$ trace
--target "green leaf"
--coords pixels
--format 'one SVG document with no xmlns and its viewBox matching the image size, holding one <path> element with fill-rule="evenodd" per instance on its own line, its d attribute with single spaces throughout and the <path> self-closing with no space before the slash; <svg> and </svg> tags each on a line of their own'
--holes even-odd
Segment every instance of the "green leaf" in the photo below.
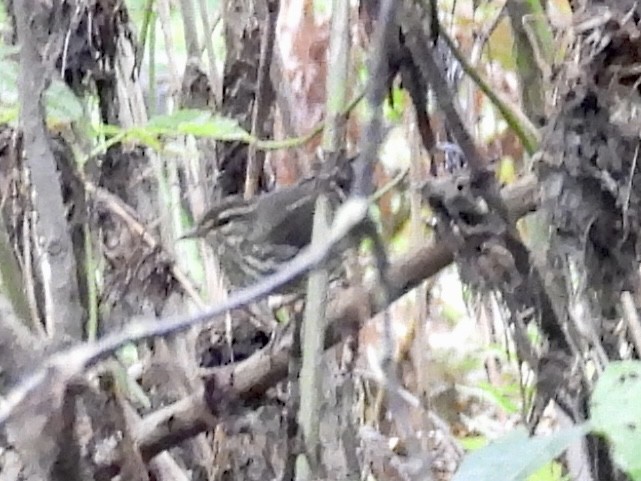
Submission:
<svg viewBox="0 0 641 481">
<path fill-rule="evenodd" d="M 451 304 L 447 302 L 444 302 L 441 307 L 442 310 L 441 313 L 445 318 L 447 322 L 451 325 L 456 325 L 466 314 L 465 312 L 461 311 L 458 307 Z"/>
<path fill-rule="evenodd" d="M 510 185 L 516 180 L 518 176 L 517 171 L 516 164 L 514 160 L 511 156 L 504 156 L 499 162 L 499 168 L 497 174 L 497 178 L 501 185 Z"/>
<path fill-rule="evenodd" d="M 44 98 L 47 114 L 47 122 L 57 124 L 66 124 L 78 121 L 83 117 L 83 108 L 80 101 L 66 84 L 60 80 L 54 80 L 45 93 Z M 0 58 L 0 103 L 8 106 L 7 110 L 10 114 L 3 112 L 2 121 L 13 120 L 14 115 L 14 111 L 17 107 L 19 102 L 19 93 L 17 88 L 19 67 L 18 63 L 12 60 L 5 58 Z M 0 56 L 5 53 L 0 51 Z"/>
<path fill-rule="evenodd" d="M 639 447 L 641 443 L 641 361 L 621 361 L 610 363 L 602 374 L 597 383 L 591 398 L 591 422 L 594 430 L 605 435 L 612 445 L 614 452 L 614 460 L 619 467 L 628 473 L 633 480 L 641 480 L 641 456 L 639 456 Z"/>
<path fill-rule="evenodd" d="M 192 109 L 183 109 L 170 114 L 152 117 L 148 123 L 144 128 L 148 134 L 159 135 L 192 135 L 200 137 L 209 137 L 217 140 L 228 141 L 238 140 L 248 142 L 252 140 L 251 136 L 248 132 L 241 128 L 236 120 L 220 116 L 213 116 L 210 112 Z"/>
<path fill-rule="evenodd" d="M 466 456 L 460 468 L 454 477 L 454 481 L 495 481 L 499 479 L 503 481 L 518 481 L 525 480 L 543 466 L 559 455 L 574 441 L 587 432 L 586 426 L 582 425 L 558 432 L 548 437 L 529 437 L 525 428 L 519 428 L 506 436 L 484 448 L 471 453 Z"/>
<path fill-rule="evenodd" d="M 514 386 L 503 386 L 499 388 L 487 382 L 480 382 L 478 387 L 483 391 L 502 409 L 507 413 L 514 414 L 519 412 L 519 408 L 517 404 L 510 399 L 510 394 L 515 394 Z"/>
<path fill-rule="evenodd" d="M 162 143 L 158 141 L 156 134 L 150 132 L 148 128 L 144 127 L 133 127 L 127 132 L 126 139 L 129 140 L 134 140 L 151 148 L 157 151 L 161 151 L 163 147 Z"/>
<path fill-rule="evenodd" d="M 252 138 L 250 134 L 240 127 L 235 120 L 220 116 L 215 116 L 203 122 L 196 121 L 184 122 L 179 129 L 179 133 L 197 136 L 213 138 L 217 140 L 228 141 L 240 140 L 241 141 L 250 142 Z"/>
<path fill-rule="evenodd" d="M 402 119 L 406 100 L 404 93 L 400 88 L 396 88 L 391 91 L 391 100 L 388 94 L 383 105 L 384 117 L 395 123 L 399 123 Z"/>
<path fill-rule="evenodd" d="M 95 130 L 95 134 L 97 135 L 114 136 L 121 133 L 123 131 L 122 127 L 114 125 L 106 124 L 100 124 Z"/>
<path fill-rule="evenodd" d="M 147 124 L 145 128 L 152 130 L 156 130 L 168 133 L 173 133 L 179 128 L 181 124 L 191 122 L 202 122 L 208 120 L 211 116 L 210 112 L 193 109 L 182 109 L 166 115 L 160 115 L 152 117 Z"/>
<path fill-rule="evenodd" d="M 80 120 L 83 115 L 83 108 L 80 101 L 66 84 L 59 80 L 54 80 L 45 93 L 44 98 L 48 120 L 50 122 L 68 124 Z"/>
<path fill-rule="evenodd" d="M 485 447 L 488 443 L 487 437 L 483 436 L 468 436 L 459 440 L 462 447 L 467 451 L 475 451 Z"/>
</svg>

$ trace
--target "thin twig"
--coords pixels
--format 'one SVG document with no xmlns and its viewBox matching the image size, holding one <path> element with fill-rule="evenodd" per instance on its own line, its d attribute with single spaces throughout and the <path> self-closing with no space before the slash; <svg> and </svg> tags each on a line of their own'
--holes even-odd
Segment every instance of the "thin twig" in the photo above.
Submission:
<svg viewBox="0 0 641 481">
<path fill-rule="evenodd" d="M 152 18 L 154 17 L 153 6 L 155 0 L 146 0 L 144 11 L 143 22 L 140 33 L 140 39 L 136 55 L 134 71 L 138 74 L 140 70 L 145 51 L 147 38 L 151 28 L 155 28 Z"/>
<path fill-rule="evenodd" d="M 374 168 L 377 156 L 377 152 L 383 135 L 382 106 L 386 93 L 389 65 L 389 48 L 392 42 L 394 33 L 397 29 L 396 18 L 397 0 L 382 0 L 374 40 L 372 45 L 371 72 L 368 83 L 366 95 L 370 117 L 365 129 L 361 142 L 361 154 L 355 168 L 354 182 L 352 187 L 354 195 L 365 196 L 371 194 Z"/>
<path fill-rule="evenodd" d="M 634 301 L 630 292 L 625 291 L 621 295 L 622 308 L 623 312 L 623 317 L 628 327 L 629 332 L 637 354 L 641 353 L 641 325 Z"/>
<path fill-rule="evenodd" d="M 270 150 L 275 150 L 300 147 L 310 141 L 322 132 L 325 127 L 325 121 L 321 121 L 309 132 L 302 136 L 279 140 L 271 140 L 251 139 L 246 142 L 250 144 L 254 143 L 257 149 Z M 364 98 L 365 94 L 361 92 L 348 104 L 344 111 L 343 115 L 347 117 L 360 102 Z"/>
<path fill-rule="evenodd" d="M 286 414 L 285 418 L 287 439 L 286 444 L 285 464 L 281 478 L 282 481 L 289 481 L 295 478 L 295 473 L 296 461 L 301 450 L 300 442 L 301 434 L 298 422 L 298 415 L 300 407 L 300 392 L 299 383 L 301 367 L 301 360 L 302 356 L 301 343 L 302 320 L 300 315 L 295 314 L 293 329 L 293 335 L 291 351 L 288 367 L 288 398 L 286 408 Z"/>
<path fill-rule="evenodd" d="M 222 90 L 222 81 L 216 65 L 216 57 L 211 37 L 213 33 L 213 30 L 220 20 L 221 16 L 219 10 L 217 13 L 213 23 L 210 23 L 209 16 L 207 10 L 207 4 L 206 0 L 198 0 L 199 9 L 204 33 L 203 45 L 206 51 L 209 64 L 209 81 L 213 92 L 216 105 L 220 105 Z"/>
<path fill-rule="evenodd" d="M 128 225 L 132 232 L 139 236 L 149 247 L 153 249 L 157 248 L 159 244 L 155 237 L 138 221 L 130 211 L 131 209 L 126 206 L 121 199 L 102 188 L 96 186 L 90 182 L 85 182 L 85 188 L 88 194 L 93 196 L 98 200 L 102 202 L 116 215 Z M 191 298 L 198 308 L 204 309 L 206 305 L 203 301 L 197 290 L 187 276 L 174 264 L 171 267 L 172 273 L 184 290 Z"/>
<path fill-rule="evenodd" d="M 502 115 L 510 128 L 517 136 L 521 141 L 524 147 L 529 154 L 533 154 L 538 149 L 538 145 L 540 141 L 540 134 L 538 130 L 532 123 L 517 107 L 513 105 L 499 93 L 494 91 L 490 86 L 460 52 L 449 35 L 443 29 L 440 34 L 456 59 L 462 67 L 464 72 L 472 79 L 479 89 L 483 92 Z"/>
<path fill-rule="evenodd" d="M 403 22 L 407 31 L 406 39 L 412 55 L 420 70 L 433 89 L 438 106 L 443 112 L 454 137 L 463 152 L 470 167 L 473 172 L 483 172 L 486 167 L 486 163 L 478 150 L 474 141 L 464 125 L 454 105 L 454 98 L 429 46 L 428 41 L 422 29 L 421 20 L 416 18 L 416 14 L 408 9 L 403 18 Z M 445 35 L 444 29 L 440 34 Z"/>
<path fill-rule="evenodd" d="M 25 216 L 22 228 L 23 252 L 23 273 L 24 287 L 27 297 L 32 323 L 37 332 L 44 337 L 46 333 L 38 308 L 35 292 L 35 280 L 33 268 L 32 243 L 32 233 L 35 215 Z"/>
<path fill-rule="evenodd" d="M 169 0 L 158 0 L 158 12 L 163 33 L 168 63 L 168 67 L 171 79 L 171 95 L 173 96 L 179 89 L 181 84 L 179 75 L 177 69 L 177 63 L 174 52 L 173 37 L 171 27 L 171 21 L 170 4 Z"/>
<path fill-rule="evenodd" d="M 183 24 L 183 30 L 188 59 L 198 59 L 200 56 L 201 49 L 199 45 L 198 35 L 198 31 L 196 26 L 195 15 L 193 0 L 178 0 L 181 11 L 181 17 Z"/>
<path fill-rule="evenodd" d="M 276 24 L 280 8 L 280 0 L 265 0 L 266 26 L 263 30 L 261 40 L 259 65 L 257 75 L 257 84 L 255 100 L 253 106 L 251 126 L 251 133 L 253 137 L 258 138 L 263 137 L 265 133 L 265 122 L 273 101 L 273 91 L 269 71 L 273 57 L 276 32 Z M 244 190 L 244 198 L 249 199 L 254 196 L 258 188 L 258 181 L 262 171 L 265 157 L 265 152 L 258 152 L 255 145 L 249 145 Z"/>
<path fill-rule="evenodd" d="M 491 209 L 498 213 L 505 223 L 514 239 L 520 239 L 515 227 L 514 220 L 509 217 L 509 213 L 502 201 L 497 180 L 494 175 L 488 175 L 487 168 L 487 161 L 480 152 L 474 140 L 463 123 L 454 103 L 454 97 L 434 57 L 434 52 L 429 46 L 429 42 L 423 30 L 420 19 L 411 7 L 403 10 L 402 24 L 407 32 L 406 40 L 414 60 L 432 88 L 435 95 L 437 104 L 444 114 L 447 123 L 455 139 L 465 156 L 473 177 L 483 181 L 484 187 L 479 193 Z M 442 35 L 447 35 L 443 30 Z"/>
<path fill-rule="evenodd" d="M 389 192 L 407 177 L 410 171 L 410 167 L 408 166 L 404 168 L 392 179 L 375 192 L 370 198 L 370 202 L 374 203 L 381 199 L 385 195 Z"/>
</svg>

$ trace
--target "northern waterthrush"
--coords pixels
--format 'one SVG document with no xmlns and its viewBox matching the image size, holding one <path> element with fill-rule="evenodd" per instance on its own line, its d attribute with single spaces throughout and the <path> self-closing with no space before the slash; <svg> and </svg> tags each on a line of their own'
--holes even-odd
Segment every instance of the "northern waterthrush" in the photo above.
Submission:
<svg viewBox="0 0 641 481">
<path fill-rule="evenodd" d="M 239 196 L 228 197 L 207 212 L 192 231 L 187 233 L 182 238 L 205 237 L 214 248 L 224 273 L 233 288 L 245 287 L 278 270 L 284 262 L 291 260 L 311 241 L 313 218 L 317 197 L 323 192 L 335 208 L 343 196 L 344 183 L 337 183 L 332 180 L 322 182 L 316 179 L 307 179 L 295 185 L 286 187 L 246 200 Z M 288 284 L 277 291 L 281 293 L 299 293 L 303 284 L 299 281 Z M 330 270 L 336 270 L 335 262 L 330 262 Z"/>
</svg>

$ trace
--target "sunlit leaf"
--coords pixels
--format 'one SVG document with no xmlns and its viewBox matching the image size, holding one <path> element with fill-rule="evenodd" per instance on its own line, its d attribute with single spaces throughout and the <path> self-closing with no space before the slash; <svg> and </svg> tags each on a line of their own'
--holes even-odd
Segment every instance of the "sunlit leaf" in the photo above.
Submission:
<svg viewBox="0 0 641 481">
<path fill-rule="evenodd" d="M 498 181 L 504 185 L 508 185 L 512 183 L 517 179 L 517 175 L 516 166 L 513 158 L 509 156 L 504 156 L 499 162 L 499 168 L 497 173 Z"/>
<path fill-rule="evenodd" d="M 559 481 L 564 479 L 563 472 L 563 468 L 559 462 L 554 461 L 539 469 L 535 473 L 528 477 L 528 481 Z"/>
<path fill-rule="evenodd" d="M 512 31 L 508 17 L 500 21 L 490 37 L 488 42 L 487 51 L 488 58 L 499 62 L 504 69 L 513 71 L 516 67 L 515 57 L 513 48 L 514 42 Z"/>
<path fill-rule="evenodd" d="M 488 443 L 487 437 L 483 436 L 468 436 L 458 440 L 465 451 L 475 451 L 485 447 Z"/>
<path fill-rule="evenodd" d="M 641 443 L 641 361 L 621 361 L 610 363 L 599 379 L 592 395 L 591 402 L 591 423 L 595 430 L 605 435 L 612 445 L 615 462 L 635 480 L 641 480 L 641 456 L 639 456 L 639 447 Z"/>
<path fill-rule="evenodd" d="M 572 9 L 568 0 L 551 0 L 548 4 L 547 13 L 550 23 L 554 28 L 561 29 L 566 29 L 572 25 L 573 15 Z"/>
<path fill-rule="evenodd" d="M 399 88 L 394 88 L 391 92 L 391 97 L 387 96 L 383 105 L 384 115 L 387 119 L 393 122 L 399 122 L 402 120 L 405 109 L 406 97 L 404 91 Z"/>
</svg>

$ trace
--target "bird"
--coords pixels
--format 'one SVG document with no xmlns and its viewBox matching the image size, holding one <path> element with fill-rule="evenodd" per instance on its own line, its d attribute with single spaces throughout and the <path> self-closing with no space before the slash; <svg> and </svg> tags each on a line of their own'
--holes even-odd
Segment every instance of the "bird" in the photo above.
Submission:
<svg viewBox="0 0 641 481">
<path fill-rule="evenodd" d="M 512 294 L 523 281 L 519 273 L 512 253 L 497 239 L 489 239 L 480 245 L 480 253 L 477 259 L 477 263 L 481 276 L 489 287 L 496 288 L 501 288 L 505 289 Z"/>
<path fill-rule="evenodd" d="M 242 288 L 254 284 L 260 279 L 275 272 L 285 263 L 292 259 L 311 242 L 314 213 L 317 199 L 321 193 L 325 194 L 335 209 L 345 196 L 346 181 L 333 175 L 329 179 L 307 178 L 294 185 L 279 188 L 273 191 L 247 199 L 239 195 L 229 196 L 210 208 L 196 224 L 194 228 L 183 235 L 181 239 L 194 238 L 205 238 L 214 249 L 224 274 L 232 288 Z M 275 292 L 289 294 L 301 290 L 301 280 L 287 284 Z"/>
</svg>

